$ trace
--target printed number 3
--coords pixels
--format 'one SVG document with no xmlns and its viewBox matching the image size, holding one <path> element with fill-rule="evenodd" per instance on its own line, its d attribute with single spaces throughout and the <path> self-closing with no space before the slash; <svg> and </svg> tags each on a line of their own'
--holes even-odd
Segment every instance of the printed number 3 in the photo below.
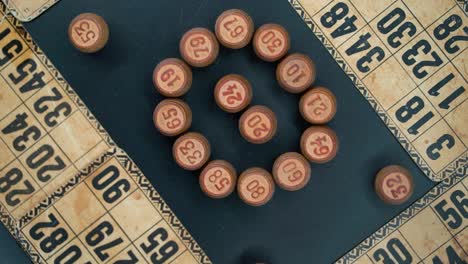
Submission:
<svg viewBox="0 0 468 264">
<path fill-rule="evenodd" d="M 440 158 L 440 150 L 441 150 L 445 147 L 449 149 L 451 149 L 455 144 L 455 142 L 454 137 L 448 134 L 444 134 L 434 143 L 429 146 L 426 151 L 427 156 L 432 160 L 436 160 Z"/>
</svg>

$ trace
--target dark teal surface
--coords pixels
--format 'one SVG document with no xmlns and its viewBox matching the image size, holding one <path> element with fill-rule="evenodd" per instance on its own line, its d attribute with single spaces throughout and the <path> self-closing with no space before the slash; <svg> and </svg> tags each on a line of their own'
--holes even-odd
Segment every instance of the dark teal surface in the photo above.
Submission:
<svg viewBox="0 0 468 264">
<path fill-rule="evenodd" d="M 201 246 L 215 263 L 248 263 L 259 258 L 274 263 L 331 263 L 401 211 L 435 185 L 425 177 L 315 36 L 285 0 L 202 1 L 194 0 L 174 1 L 149 0 L 129 1 L 123 0 L 103 1 L 81 0 L 77 1 L 63 0 L 50 10 L 26 26 L 32 36 L 106 129 L 119 146 L 128 152 Z M 213 29 L 217 15 L 228 8 L 241 8 L 251 14 L 256 26 L 269 22 L 280 23 L 289 30 L 291 37 L 291 52 L 307 53 L 316 63 L 318 72 L 317 84 L 333 89 L 337 97 L 339 110 L 336 117 L 329 125 L 336 130 L 340 140 L 340 149 L 337 158 L 326 165 L 312 165 L 313 171 L 311 181 L 305 189 L 292 193 L 277 189 L 271 203 L 258 209 L 244 205 L 235 194 L 224 200 L 212 200 L 203 195 L 198 185 L 198 173 L 181 170 L 172 160 L 171 147 L 174 139 L 163 137 L 153 128 L 152 111 L 162 97 L 155 92 L 151 79 L 152 69 L 163 58 L 179 56 L 178 42 L 183 33 L 193 27 L 201 26 Z M 193 126 L 190 130 L 204 133 L 212 144 L 213 158 L 230 160 L 239 172 L 253 165 L 270 169 L 276 156 L 287 151 L 298 151 L 300 134 L 308 126 L 300 117 L 297 107 L 299 96 L 286 93 L 276 83 L 274 74 L 276 64 L 263 62 L 256 58 L 250 45 L 242 50 L 234 51 L 222 48 L 214 65 L 203 69 L 195 69 L 192 89 L 184 98 L 193 109 Z M 213 87 L 218 79 L 228 73 L 242 74 L 252 83 L 254 92 L 253 103 L 267 105 L 276 112 L 279 126 L 276 137 L 266 145 L 252 145 L 243 140 L 237 129 L 238 115 L 227 114 L 217 107 L 212 96 Z M 110 41 L 103 51 L 94 55 L 83 54 L 74 49 L 68 41 L 67 28 L 72 18 L 82 12 L 94 12 L 104 16 L 110 27 Z M 399 164 L 408 168 L 413 174 L 416 186 L 414 195 L 409 203 L 399 206 L 389 206 L 382 203 L 373 190 L 373 177 L 379 169 L 390 164 Z M 2 226 L 0 232 L 0 263 L 26 263 L 29 259 Z"/>
</svg>

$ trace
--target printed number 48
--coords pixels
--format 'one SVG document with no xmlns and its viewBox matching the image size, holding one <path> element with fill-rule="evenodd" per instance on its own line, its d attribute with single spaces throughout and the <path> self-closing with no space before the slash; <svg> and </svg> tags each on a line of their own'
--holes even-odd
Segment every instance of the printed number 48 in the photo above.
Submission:
<svg viewBox="0 0 468 264">
<path fill-rule="evenodd" d="M 324 14 L 321 18 L 321 23 L 324 27 L 329 28 L 333 27 L 338 21 L 344 19 L 344 22 L 336 29 L 331 33 L 332 38 L 337 38 L 351 33 L 357 30 L 357 28 L 354 24 L 357 18 L 356 16 L 346 16 L 349 12 L 349 6 L 342 2 L 338 2 L 335 6 L 332 7 L 330 11 Z"/>
</svg>

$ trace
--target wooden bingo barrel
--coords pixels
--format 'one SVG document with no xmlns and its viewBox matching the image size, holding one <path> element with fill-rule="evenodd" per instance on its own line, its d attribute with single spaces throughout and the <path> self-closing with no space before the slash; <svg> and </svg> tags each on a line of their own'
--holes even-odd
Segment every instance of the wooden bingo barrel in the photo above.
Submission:
<svg viewBox="0 0 468 264">
<path fill-rule="evenodd" d="M 227 112 L 234 113 L 238 112 L 242 110 L 250 104 L 252 97 L 252 89 L 250 84 L 247 79 L 239 75 L 235 74 L 229 74 L 220 79 L 217 83 L 214 92 L 215 101 L 220 108 Z"/>
<path fill-rule="evenodd" d="M 273 196 L 275 188 L 274 182 L 270 173 L 262 168 L 255 167 L 245 170 L 239 177 L 237 187 L 237 191 L 241 199 L 246 203 L 252 206 L 260 206 L 266 204 Z"/>
<path fill-rule="evenodd" d="M 277 24 L 266 24 L 258 28 L 254 35 L 253 44 L 254 50 L 258 57 L 266 61 L 271 62 L 276 61 L 282 58 L 288 51 L 290 47 L 290 41 L 289 34 L 284 27 Z"/>
<path fill-rule="evenodd" d="M 317 87 L 310 90 L 301 97 L 299 104 L 299 109 L 302 116 L 305 120 L 312 124 L 324 124 L 332 120 L 335 115 L 337 110 L 337 106 L 336 99 L 334 95 L 329 89 L 322 87 Z"/>
<path fill-rule="evenodd" d="M 209 159 L 211 153 L 210 146 L 209 142 L 204 136 L 199 133 L 194 132 L 190 132 L 183 135 L 177 139 L 173 146 L 173 156 L 177 164 L 181 167 L 187 170 L 196 170 L 202 167 Z"/>
<path fill-rule="evenodd" d="M 186 63 L 179 59 L 175 58 L 169 58 L 160 62 L 155 68 L 153 72 L 153 82 L 158 92 L 167 97 L 177 97 L 181 96 L 187 92 L 190 88 L 192 83 L 192 72 L 190 68 Z"/>
<path fill-rule="evenodd" d="M 215 28 L 215 32 L 218 39 L 220 43 L 224 46 L 228 48 L 235 49 L 239 49 L 244 47 L 248 45 L 253 35 L 254 29 L 254 24 L 251 18 L 248 14 L 241 10 L 237 9 L 231 9 L 225 11 L 217 18 Z"/>
<path fill-rule="evenodd" d="M 311 59 L 306 55 L 298 53 L 295 53 L 288 56 L 279 63 L 276 70 L 276 77 L 281 87 L 287 91 L 291 93 L 301 93 L 312 85 L 316 78 L 316 70 L 315 65 Z"/>
<path fill-rule="evenodd" d="M 242 136 L 248 141 L 255 144 L 261 144 L 266 142 L 273 138 L 276 132 L 277 127 L 277 123 L 275 114 L 268 108 L 264 106 L 257 105 L 250 107 L 247 111 L 243 113 L 239 121 L 239 129 Z"/>
<path fill-rule="evenodd" d="M 237 182 L 237 174 L 235 169 L 229 162 L 222 160 L 215 160 L 208 163 L 205 167 L 200 174 L 199 179 L 199 183 L 202 190 L 206 195 L 212 198 L 222 198 L 226 197 L 231 194 L 234 190 Z"/>
<path fill-rule="evenodd" d="M 411 196 L 414 189 L 414 185 L 412 177 L 408 170 L 400 166 L 396 165 L 392 165 L 384 168 L 379 171 L 375 179 L 375 190 L 377 194 L 385 203 L 389 204 L 398 205 L 403 203 L 408 200 Z"/>
<path fill-rule="evenodd" d="M 296 152 L 289 152 L 281 155 L 275 160 L 273 167 L 273 176 L 276 183 L 283 189 L 290 191 L 295 191 L 303 188 L 309 181 L 311 174 L 311 168 L 309 162 L 300 154 Z"/>
<path fill-rule="evenodd" d="M 218 55 L 219 51 L 219 45 L 215 36 L 212 32 L 207 29 L 203 28 L 193 28 L 185 33 L 181 39 L 179 47 L 181 55 L 186 62 L 192 66 L 197 67 L 205 67 L 213 63 L 216 59 Z"/>
<path fill-rule="evenodd" d="M 175 136 L 180 134 L 184 132 L 191 126 L 192 120 L 192 113 L 190 108 L 184 101 L 177 99 L 165 99 L 158 104 L 155 109 L 153 113 L 153 120 L 156 127 L 163 135 L 170 136 Z"/>
<path fill-rule="evenodd" d="M 71 42 L 73 46 L 82 52 L 88 53 L 92 53 L 96 52 L 100 50 L 105 46 L 108 41 L 109 37 L 109 29 L 107 24 L 104 19 L 100 16 L 92 13 L 83 13 L 74 18 L 71 22 L 68 29 L 68 35 Z"/>
<path fill-rule="evenodd" d="M 302 153 L 309 161 L 317 163 L 325 163 L 331 160 L 336 156 L 338 149 L 338 139 L 334 131 L 329 128 L 325 126 L 313 126 L 305 130 L 301 137 L 300 144 Z"/>
</svg>

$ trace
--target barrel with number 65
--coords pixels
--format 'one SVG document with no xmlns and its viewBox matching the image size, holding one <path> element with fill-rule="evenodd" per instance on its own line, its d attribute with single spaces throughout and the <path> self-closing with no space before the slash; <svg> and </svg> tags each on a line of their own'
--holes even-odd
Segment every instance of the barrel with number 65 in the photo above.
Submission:
<svg viewBox="0 0 468 264">
<path fill-rule="evenodd" d="M 163 135 L 170 136 L 175 136 L 180 134 L 184 132 L 191 126 L 192 120 L 192 113 L 190 107 L 183 101 L 179 99 L 165 99 L 158 104 L 155 109 L 153 115 L 153 120 L 156 127 Z"/>
</svg>

